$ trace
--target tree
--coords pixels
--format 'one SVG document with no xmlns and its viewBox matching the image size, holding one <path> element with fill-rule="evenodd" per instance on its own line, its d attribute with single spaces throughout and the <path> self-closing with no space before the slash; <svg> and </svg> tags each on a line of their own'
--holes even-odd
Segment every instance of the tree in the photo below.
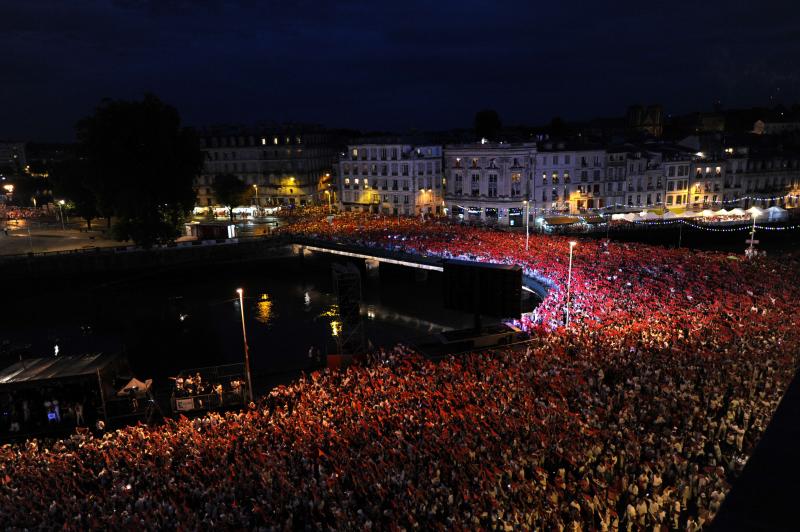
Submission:
<svg viewBox="0 0 800 532">
<path fill-rule="evenodd" d="M 116 220 L 113 232 L 118 239 L 130 240 L 145 247 L 173 241 L 180 233 L 180 226 L 195 203 L 195 195 L 192 184 L 202 165 L 203 160 L 198 141 L 192 132 L 181 127 L 179 114 L 176 109 L 162 102 L 156 96 L 147 94 L 142 101 L 103 100 L 94 114 L 80 121 L 77 128 L 81 156 L 86 159 L 88 180 L 97 200 L 96 206 L 100 214 L 109 217 L 112 213 Z"/>
<path fill-rule="evenodd" d="M 69 211 L 86 221 L 87 229 L 91 230 L 91 220 L 100 215 L 97 204 L 97 195 L 95 191 L 96 183 L 90 183 L 87 162 L 82 159 L 68 159 L 55 165 L 49 174 L 53 185 L 53 191 L 56 198 L 68 200 Z"/>
<path fill-rule="evenodd" d="M 212 186 L 216 198 L 219 204 L 228 206 L 230 215 L 231 223 L 234 219 L 233 208 L 245 202 L 247 194 L 250 190 L 249 186 L 240 180 L 237 176 L 230 174 L 221 174 L 215 176 Z"/>
<path fill-rule="evenodd" d="M 495 110 L 489 109 L 485 109 L 476 113 L 474 120 L 475 133 L 478 139 L 485 138 L 491 140 L 497 140 L 502 124 L 499 115 Z"/>
</svg>

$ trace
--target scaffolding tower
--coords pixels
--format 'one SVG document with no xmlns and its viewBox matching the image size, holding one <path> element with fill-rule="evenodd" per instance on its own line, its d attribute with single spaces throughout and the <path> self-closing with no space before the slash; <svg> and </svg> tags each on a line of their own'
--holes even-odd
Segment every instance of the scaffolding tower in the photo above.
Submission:
<svg viewBox="0 0 800 532">
<path fill-rule="evenodd" d="M 353 263 L 334 263 L 332 267 L 333 285 L 338 305 L 340 326 L 336 338 L 339 354 L 361 354 L 365 348 L 365 334 L 364 327 L 360 312 L 361 292 L 361 275 L 359 270 Z"/>
</svg>

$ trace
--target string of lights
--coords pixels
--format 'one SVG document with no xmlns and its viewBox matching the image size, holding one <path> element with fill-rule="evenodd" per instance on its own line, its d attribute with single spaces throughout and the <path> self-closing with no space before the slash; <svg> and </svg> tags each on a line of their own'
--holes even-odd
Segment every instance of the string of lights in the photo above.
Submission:
<svg viewBox="0 0 800 532">
<path fill-rule="evenodd" d="M 682 219 L 675 220 L 655 221 L 634 221 L 629 223 L 640 225 L 662 225 L 683 224 L 696 229 L 715 232 L 731 232 L 751 230 L 754 226 L 758 230 L 780 231 L 787 230 L 793 230 L 800 229 L 800 224 L 796 224 L 783 226 L 745 225 L 739 225 L 732 227 L 710 227 L 706 225 L 698 224 Z"/>
<path fill-rule="evenodd" d="M 784 199 L 800 199 L 800 194 L 788 194 L 786 195 L 770 197 L 744 196 L 730 200 L 720 200 L 709 202 L 710 205 L 719 204 L 736 204 L 748 200 L 764 202 L 778 201 Z M 639 204 L 617 203 L 607 205 L 598 209 L 603 210 L 621 208 L 639 208 L 643 209 L 650 208 L 657 208 L 665 206 L 664 202 L 654 202 L 656 203 L 644 204 Z"/>
</svg>

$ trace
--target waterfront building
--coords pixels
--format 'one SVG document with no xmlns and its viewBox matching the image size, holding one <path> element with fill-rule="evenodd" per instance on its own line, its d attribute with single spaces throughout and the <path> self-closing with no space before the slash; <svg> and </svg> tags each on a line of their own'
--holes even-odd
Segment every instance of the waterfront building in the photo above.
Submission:
<svg viewBox="0 0 800 532">
<path fill-rule="evenodd" d="M 380 141 L 374 139 L 347 146 L 347 151 L 339 159 L 337 171 L 337 184 L 340 207 L 343 211 L 358 211 L 378 213 L 389 215 L 442 215 L 444 207 L 443 197 L 442 150 L 441 145 L 416 145 L 399 141 Z"/>
<path fill-rule="evenodd" d="M 533 200 L 532 178 L 536 162 L 537 147 L 535 143 L 491 143 L 483 141 L 479 143 L 446 146 L 444 150 L 445 172 L 445 201 L 448 215 L 456 219 L 495 225 L 519 226 L 524 224 L 525 213 L 528 208 L 526 202 Z M 533 205 L 530 205 L 530 216 L 534 214 Z"/>
<path fill-rule="evenodd" d="M 322 197 L 337 157 L 344 144 L 337 133 L 315 125 L 283 124 L 279 125 L 235 126 L 217 126 L 198 129 L 197 133 L 204 156 L 204 163 L 201 173 L 194 182 L 198 206 L 210 206 L 216 203 L 213 193 L 213 182 L 216 175 L 233 174 L 253 189 L 249 204 L 264 206 L 289 205 L 303 206 L 315 202 L 327 202 L 327 197 Z"/>
</svg>

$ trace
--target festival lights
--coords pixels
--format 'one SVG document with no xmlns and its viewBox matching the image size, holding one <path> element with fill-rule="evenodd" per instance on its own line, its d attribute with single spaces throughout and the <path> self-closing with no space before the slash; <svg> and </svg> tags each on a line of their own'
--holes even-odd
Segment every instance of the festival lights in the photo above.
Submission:
<svg viewBox="0 0 800 532">
<path fill-rule="evenodd" d="M 693 223 L 683 219 L 676 220 L 654 221 L 639 221 L 627 222 L 639 225 L 665 225 L 682 223 L 693 228 L 709 231 L 718 232 L 732 232 L 749 230 L 754 227 L 760 230 L 770 230 L 775 231 L 800 229 L 800 224 L 796 224 L 783 226 L 744 225 L 740 225 L 733 227 L 717 228 Z"/>
</svg>

